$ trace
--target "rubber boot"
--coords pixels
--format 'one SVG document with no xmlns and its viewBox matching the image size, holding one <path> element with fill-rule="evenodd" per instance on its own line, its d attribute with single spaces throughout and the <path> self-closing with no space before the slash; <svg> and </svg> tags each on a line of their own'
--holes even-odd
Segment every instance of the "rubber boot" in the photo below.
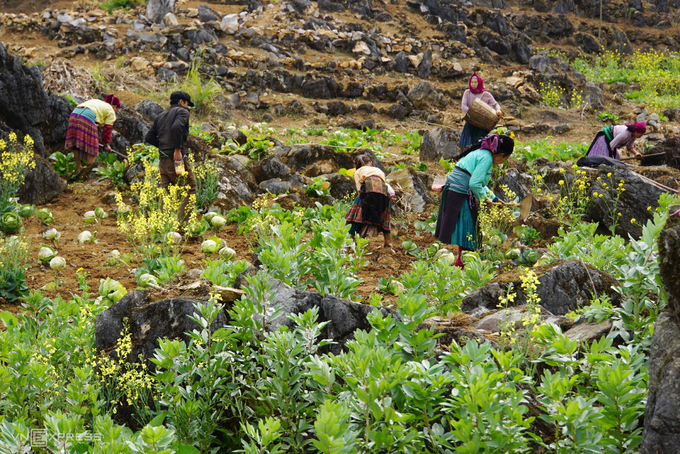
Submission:
<svg viewBox="0 0 680 454">
<path fill-rule="evenodd" d="M 460 246 L 458 249 L 458 254 L 456 262 L 455 261 L 454 266 L 456 266 L 462 269 L 466 268 L 465 267 L 464 263 L 462 261 L 462 252 L 463 250 Z"/>
</svg>

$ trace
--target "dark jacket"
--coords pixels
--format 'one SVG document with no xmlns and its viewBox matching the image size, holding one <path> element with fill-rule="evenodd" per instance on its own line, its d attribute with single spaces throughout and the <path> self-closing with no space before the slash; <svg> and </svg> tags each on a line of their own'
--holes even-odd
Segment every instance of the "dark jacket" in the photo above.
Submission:
<svg viewBox="0 0 680 454">
<path fill-rule="evenodd" d="M 186 155 L 186 144 L 189 132 L 189 121 L 190 113 L 187 108 L 177 105 L 171 105 L 171 107 L 158 115 L 155 119 L 153 125 L 146 135 L 144 141 L 159 148 L 161 157 L 169 158 L 173 157 L 175 148 L 180 148 L 183 156 Z"/>
</svg>

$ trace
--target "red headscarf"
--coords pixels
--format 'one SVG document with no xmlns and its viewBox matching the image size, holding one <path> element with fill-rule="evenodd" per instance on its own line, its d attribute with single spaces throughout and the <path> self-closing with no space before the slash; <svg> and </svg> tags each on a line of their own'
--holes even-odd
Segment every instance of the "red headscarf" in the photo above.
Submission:
<svg viewBox="0 0 680 454">
<path fill-rule="evenodd" d="M 119 107 L 120 109 L 121 104 L 119 98 L 115 96 L 112 94 L 107 94 L 105 99 L 105 103 L 106 102 L 115 107 Z"/>
<path fill-rule="evenodd" d="M 632 128 L 632 132 L 635 132 L 645 134 L 646 132 L 646 124 L 643 122 L 636 122 L 632 123 L 626 124 L 627 127 L 630 131 Z"/>
<path fill-rule="evenodd" d="M 474 74 L 470 76 L 469 81 L 469 90 L 474 94 L 478 94 L 484 92 L 484 86 L 482 78 L 476 73 L 472 73 Z M 477 88 L 475 89 L 472 88 L 471 81 L 473 77 L 476 77 L 478 82 Z"/>
</svg>

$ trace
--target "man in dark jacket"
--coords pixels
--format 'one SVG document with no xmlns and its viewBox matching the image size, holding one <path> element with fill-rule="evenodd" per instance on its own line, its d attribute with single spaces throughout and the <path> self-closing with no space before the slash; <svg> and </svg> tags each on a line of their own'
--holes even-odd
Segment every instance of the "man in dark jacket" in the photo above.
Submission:
<svg viewBox="0 0 680 454">
<path fill-rule="evenodd" d="M 193 172 L 187 158 L 186 142 L 189 134 L 189 122 L 190 112 L 187 108 L 195 106 L 188 93 L 181 91 L 174 91 L 170 97 L 170 108 L 158 115 L 154 121 L 153 125 L 145 137 L 145 141 L 159 149 L 159 168 L 162 188 L 167 189 L 170 184 L 175 184 L 179 182 L 184 186 L 189 186 L 188 196 L 184 198 L 180 207 L 179 216 L 180 224 L 184 224 L 186 220 L 185 210 L 189 200 L 189 195 L 196 195 L 196 184 Z M 183 164 L 184 172 L 180 171 Z"/>
</svg>

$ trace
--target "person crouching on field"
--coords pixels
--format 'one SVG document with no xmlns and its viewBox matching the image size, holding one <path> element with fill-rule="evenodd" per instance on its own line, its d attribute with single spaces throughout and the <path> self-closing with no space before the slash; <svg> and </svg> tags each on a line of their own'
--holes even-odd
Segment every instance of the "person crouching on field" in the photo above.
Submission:
<svg viewBox="0 0 680 454">
<path fill-rule="evenodd" d="M 92 165 L 99 154 L 99 136 L 97 124 L 103 125 L 101 141 L 104 145 L 104 150 L 111 152 L 111 146 L 113 126 L 116 120 L 116 114 L 121 106 L 120 100 L 112 94 L 108 94 L 104 101 L 97 99 L 92 99 L 78 105 L 70 115 L 64 148 L 73 150 L 76 167 L 75 176 L 82 172 L 82 160 L 87 160 L 88 167 Z"/>
<path fill-rule="evenodd" d="M 458 256 L 454 266 L 465 268 L 461 258 L 463 250 L 474 250 L 478 248 L 479 229 L 478 216 L 479 202 L 493 203 L 499 200 L 487 186 L 491 176 L 492 166 L 504 163 L 514 151 L 514 141 L 509 136 L 492 134 L 468 148 L 462 153 L 456 166 L 449 175 L 443 188 L 436 227 L 435 237 L 445 244 L 454 244 L 458 246 Z"/>
<path fill-rule="evenodd" d="M 366 155 L 359 155 L 354 159 L 355 169 L 354 178 L 358 194 L 345 218 L 351 226 L 349 234 L 353 236 L 357 234 L 362 237 L 375 236 L 382 231 L 384 238 L 384 244 L 383 249 L 387 252 L 392 252 L 390 219 L 390 196 L 388 186 L 385 181 L 385 174 L 378 168 L 373 166 L 370 158 Z"/>
</svg>

